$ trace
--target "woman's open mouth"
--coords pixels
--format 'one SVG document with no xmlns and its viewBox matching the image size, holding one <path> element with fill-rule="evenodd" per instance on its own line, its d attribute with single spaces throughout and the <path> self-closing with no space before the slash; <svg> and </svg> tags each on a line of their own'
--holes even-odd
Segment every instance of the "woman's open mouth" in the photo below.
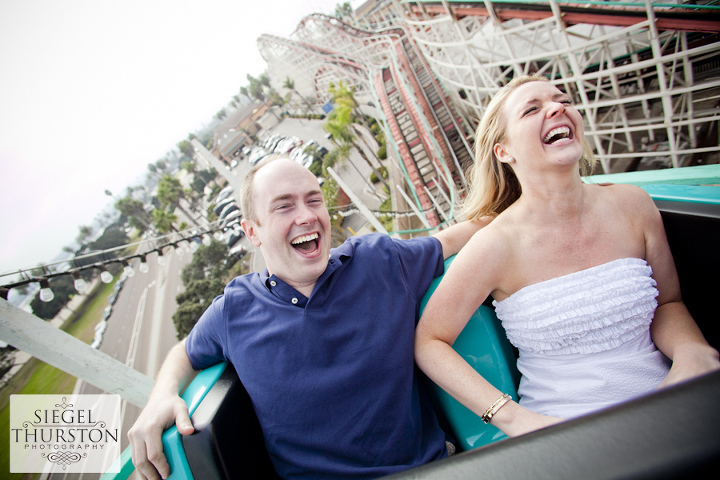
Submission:
<svg viewBox="0 0 720 480">
<path fill-rule="evenodd" d="M 572 135 L 570 130 L 568 126 L 563 126 L 551 130 L 545 137 L 542 141 L 547 145 L 553 145 L 558 144 L 567 140 L 572 140 Z"/>
</svg>

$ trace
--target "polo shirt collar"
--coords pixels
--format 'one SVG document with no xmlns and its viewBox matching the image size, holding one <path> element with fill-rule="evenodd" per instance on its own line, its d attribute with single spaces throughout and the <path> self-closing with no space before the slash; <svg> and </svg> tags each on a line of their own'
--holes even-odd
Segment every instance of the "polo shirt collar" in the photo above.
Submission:
<svg viewBox="0 0 720 480">
<path fill-rule="evenodd" d="M 268 291 L 281 300 L 301 308 L 305 308 L 309 299 L 278 277 L 274 275 L 270 275 L 266 267 L 259 275 L 262 282 L 268 290 Z M 327 267 L 318 279 L 313 289 L 313 295 L 321 285 L 325 283 L 340 266 L 348 260 L 352 258 L 354 251 L 353 245 L 348 241 L 338 247 L 331 250 Z"/>
</svg>

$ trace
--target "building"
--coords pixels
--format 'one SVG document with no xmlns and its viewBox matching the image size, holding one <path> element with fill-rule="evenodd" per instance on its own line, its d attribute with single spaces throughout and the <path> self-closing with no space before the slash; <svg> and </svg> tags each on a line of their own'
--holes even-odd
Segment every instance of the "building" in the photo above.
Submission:
<svg viewBox="0 0 720 480">
<path fill-rule="evenodd" d="M 242 149 L 246 146 L 252 145 L 252 136 L 255 136 L 262 128 L 257 122 L 268 112 L 268 105 L 258 101 L 254 101 L 239 108 L 225 119 L 215 130 L 213 136 L 213 145 L 211 150 L 213 154 L 227 164 L 229 164 L 237 157 L 241 154 Z"/>
</svg>

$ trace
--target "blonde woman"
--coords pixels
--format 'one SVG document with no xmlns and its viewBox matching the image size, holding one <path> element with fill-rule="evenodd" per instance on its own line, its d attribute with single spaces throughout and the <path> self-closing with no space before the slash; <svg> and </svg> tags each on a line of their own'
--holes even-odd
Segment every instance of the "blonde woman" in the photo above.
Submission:
<svg viewBox="0 0 720 480">
<path fill-rule="evenodd" d="M 476 163 L 470 175 L 471 187 L 463 210 L 469 219 L 491 215 L 497 218 L 474 236 L 456 258 L 430 300 L 416 330 L 416 362 L 427 375 L 467 407 L 511 437 L 640 396 L 648 391 L 720 368 L 717 351 L 708 345 L 681 299 L 678 278 L 658 210 L 643 189 L 627 185 L 595 185 L 582 183 L 581 176 L 591 169 L 594 159 L 584 137 L 582 117 L 565 94 L 544 78 L 527 76 L 515 79 L 493 98 L 479 126 L 476 141 Z M 488 295 L 493 296 L 495 308 L 510 341 L 519 349 L 518 369 L 522 375 L 519 405 L 487 382 L 450 348 L 470 317 Z"/>
</svg>

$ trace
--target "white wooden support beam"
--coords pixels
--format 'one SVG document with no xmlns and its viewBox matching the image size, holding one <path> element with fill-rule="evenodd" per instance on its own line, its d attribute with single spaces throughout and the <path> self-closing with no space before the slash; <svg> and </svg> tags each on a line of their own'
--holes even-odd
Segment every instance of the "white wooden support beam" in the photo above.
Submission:
<svg viewBox="0 0 720 480">
<path fill-rule="evenodd" d="M 53 326 L 49 323 L 19 308 L 0 298 L 0 339 L 36 358 L 99 388 L 109 393 L 120 395 L 123 399 L 137 406 L 144 407 L 154 382 L 148 377 L 104 353 L 94 349 L 80 340 Z"/>
<path fill-rule="evenodd" d="M 444 220 L 448 220 L 448 218 L 447 214 L 441 207 L 436 198 L 434 197 L 430 191 L 427 186 L 423 186 L 426 193 L 431 200 L 438 212 L 440 213 Z"/>
<path fill-rule="evenodd" d="M 330 166 L 327 170 L 342 189 L 348 196 L 360 212 L 377 231 L 381 233 L 388 234 L 388 232 L 375 216 L 365 205 L 360 199 Z"/>
<path fill-rule="evenodd" d="M 413 210 L 417 217 L 427 229 L 431 229 L 432 227 L 427 220 L 424 214 L 418 209 L 414 203 L 404 191 L 400 185 L 396 185 L 397 189 L 401 195 L 405 200 L 408 206 Z"/>
</svg>

